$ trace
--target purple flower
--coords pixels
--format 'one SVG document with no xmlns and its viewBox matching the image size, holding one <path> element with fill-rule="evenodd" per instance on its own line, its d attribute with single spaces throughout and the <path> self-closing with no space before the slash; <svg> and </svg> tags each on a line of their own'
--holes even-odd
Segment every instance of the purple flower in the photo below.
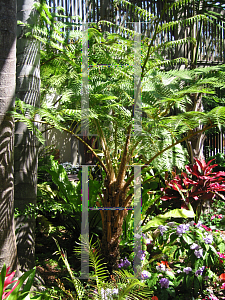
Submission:
<svg viewBox="0 0 225 300">
<path fill-rule="evenodd" d="M 199 249 L 194 251 L 195 256 L 198 258 L 204 257 L 203 256 L 203 249 L 201 248 Z"/>
<path fill-rule="evenodd" d="M 195 273 L 196 276 L 202 275 L 205 268 L 205 266 L 203 266 L 199 268 Z"/>
<path fill-rule="evenodd" d="M 144 270 L 143 272 L 142 270 L 141 277 L 143 279 L 147 279 L 151 277 L 151 275 L 148 271 Z"/>
<path fill-rule="evenodd" d="M 212 244 L 213 240 L 213 236 L 212 235 L 208 235 L 204 238 L 202 239 L 204 240 L 206 244 Z"/>
<path fill-rule="evenodd" d="M 191 250 L 198 250 L 199 249 L 199 245 L 195 243 L 193 243 L 190 247 Z"/>
<path fill-rule="evenodd" d="M 119 264 L 118 265 L 119 268 L 127 268 L 132 264 L 127 260 L 126 256 L 124 260 L 122 259 L 121 259 Z"/>
<path fill-rule="evenodd" d="M 200 222 L 199 220 L 198 223 L 196 225 L 197 228 L 200 228 L 202 224 L 201 220 Z"/>
<path fill-rule="evenodd" d="M 151 244 L 151 240 L 143 233 L 142 232 L 142 236 L 145 240 L 146 245 L 147 244 Z"/>
<path fill-rule="evenodd" d="M 179 236 L 183 236 L 181 235 L 186 232 L 188 229 L 189 231 L 189 224 L 179 224 L 181 225 L 177 226 L 177 230 L 176 234 Z"/>
<path fill-rule="evenodd" d="M 190 271 L 191 273 L 192 269 L 191 267 L 187 267 L 182 270 L 187 274 L 189 274 Z"/>
<path fill-rule="evenodd" d="M 142 235 L 138 234 L 134 234 L 134 237 L 138 239 L 139 239 L 143 236 Z"/>
<path fill-rule="evenodd" d="M 161 235 L 163 235 L 163 233 L 167 230 L 167 226 L 159 225 L 158 228 L 160 231 Z"/>
<path fill-rule="evenodd" d="M 137 256 L 140 260 L 144 260 L 145 258 L 145 251 L 141 250 L 138 250 Z"/>
<path fill-rule="evenodd" d="M 140 242 L 138 246 L 137 244 L 137 248 L 135 250 L 135 258 L 133 259 L 137 260 L 136 259 L 140 260 L 144 260 L 145 258 L 145 251 L 141 249 L 141 245 Z"/>
<path fill-rule="evenodd" d="M 165 287 L 166 288 L 170 287 L 169 286 L 169 280 L 166 278 L 160 278 L 162 279 L 158 282 L 161 284 L 161 288 Z"/>
<path fill-rule="evenodd" d="M 102 299 L 107 300 L 113 299 L 112 298 L 112 294 L 118 294 L 119 290 L 116 288 L 112 289 L 106 288 L 108 289 L 103 289 L 102 287 L 101 291 L 101 295 Z"/>
</svg>

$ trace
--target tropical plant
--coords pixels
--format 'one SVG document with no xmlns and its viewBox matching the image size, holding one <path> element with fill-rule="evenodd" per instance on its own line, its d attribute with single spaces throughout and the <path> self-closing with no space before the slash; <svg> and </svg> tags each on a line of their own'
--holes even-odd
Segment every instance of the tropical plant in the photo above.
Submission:
<svg viewBox="0 0 225 300">
<path fill-rule="evenodd" d="M 218 280 L 218 260 L 223 256 L 224 246 L 224 242 L 219 233 L 217 232 L 208 231 L 208 228 L 200 223 L 197 224 L 193 222 L 179 224 L 175 222 L 168 222 L 165 226 L 161 225 L 158 228 L 158 234 L 156 239 L 154 242 L 155 248 L 160 251 L 162 254 L 151 255 L 149 262 L 150 267 L 150 271 L 155 275 L 147 280 L 148 284 L 156 289 L 155 294 L 161 299 L 168 299 L 169 294 L 175 299 L 183 299 L 183 293 L 189 297 L 195 297 L 200 293 L 206 292 L 208 294 L 210 290 L 208 288 L 213 281 L 214 285 Z M 166 261 L 156 262 L 162 259 L 161 258 L 163 253 L 166 256 Z M 164 278 L 163 280 L 159 278 Z"/>
<path fill-rule="evenodd" d="M 75 247 L 75 251 L 80 257 L 82 245 L 89 254 L 90 267 L 92 268 L 93 272 L 89 279 L 89 288 L 87 289 L 84 288 L 80 280 L 74 276 L 67 259 L 66 253 L 61 249 L 56 239 L 55 241 L 58 248 L 58 251 L 56 253 L 60 255 L 69 273 L 76 292 L 75 296 L 72 292 L 65 290 L 62 284 L 59 284 L 63 291 L 71 296 L 72 299 L 112 299 L 114 293 L 116 295 L 116 299 L 128 299 L 133 300 L 144 299 L 148 299 L 152 294 L 151 290 L 142 281 L 137 278 L 131 273 L 125 270 L 120 270 L 114 271 L 113 276 L 111 276 L 111 280 L 109 280 L 109 273 L 106 267 L 106 263 L 104 263 L 100 253 L 100 245 L 99 240 L 94 243 L 88 240 L 86 241 L 82 238 L 79 246 Z"/>
<path fill-rule="evenodd" d="M 79 170 L 78 175 L 79 181 L 71 182 L 69 179 L 66 171 L 62 164 L 60 164 L 51 155 L 43 165 L 39 166 L 38 170 L 42 177 L 49 179 L 38 184 L 38 196 L 37 207 L 32 208 L 36 213 L 39 222 L 47 227 L 46 230 L 49 231 L 52 227 L 52 223 L 57 223 L 65 227 L 68 233 L 73 235 L 73 239 L 77 241 L 80 235 L 81 227 L 81 213 L 82 209 L 81 192 L 81 170 Z M 100 236 L 102 235 L 101 224 L 101 218 L 98 211 L 90 211 L 89 216 L 89 228 L 92 234 Z M 101 187 L 102 183 L 92 178 L 92 172 L 90 169 L 89 176 L 89 190 L 90 194 L 89 199 L 90 206 L 94 206 L 98 194 Z M 25 214 L 32 209 L 29 207 L 27 209 L 19 213 Z M 42 176 L 47 173 L 50 177 Z"/>
<path fill-rule="evenodd" d="M 153 23 L 154 32 L 152 39 L 142 38 L 142 67 L 135 88 L 136 92 L 133 104 L 133 66 L 138 64 L 137 59 L 133 52 L 135 31 L 119 26 L 120 33 L 101 32 L 102 25 L 115 26 L 109 22 L 101 21 L 88 29 L 89 41 L 89 110 L 84 110 L 81 104 L 81 40 L 82 32 L 76 28 L 80 26 L 59 21 L 49 11 L 46 5 L 36 5 L 41 12 L 42 18 L 47 25 L 43 28 L 37 25 L 32 31 L 43 44 L 43 64 L 42 75 L 45 89 L 43 94 L 42 107 L 38 109 L 18 101 L 16 106 L 23 114 L 14 111 L 14 119 L 24 121 L 31 130 L 38 114 L 41 118 L 40 123 L 45 124 L 49 129 L 54 127 L 74 135 L 91 152 L 102 169 L 103 179 L 96 201 L 96 206 L 114 208 L 118 207 L 127 208 L 133 204 L 133 196 L 134 178 L 139 174 L 134 174 L 132 167 L 136 165 L 141 166 L 141 173 L 149 172 L 149 165 L 162 161 L 166 156 L 169 163 L 166 167 L 172 166 L 172 159 L 183 161 L 183 148 L 178 145 L 195 135 L 213 127 L 220 125 L 224 122 L 224 107 L 218 107 L 207 113 L 201 112 L 185 111 L 186 104 L 190 101 L 189 95 L 196 93 L 214 93 L 214 86 L 207 86 L 208 79 L 202 84 L 205 74 L 218 75 L 217 71 L 223 70 L 224 66 L 191 70 L 176 70 L 164 71 L 166 66 L 187 61 L 182 58 L 169 61 L 159 56 L 161 49 L 185 43 L 189 40 L 176 41 L 159 45 L 155 43 L 158 36 L 174 25 L 183 21 L 171 22 L 160 28 L 159 24 L 165 11 L 170 10 L 179 3 L 175 2 L 169 5 L 166 1 L 164 8 L 160 17 L 148 16 Z M 127 210 L 109 210 L 105 213 L 101 211 L 103 234 L 101 248 L 110 271 L 117 268 L 119 254 L 119 245 L 123 222 L 127 214 Z M 93 149 L 81 136 L 81 124 L 85 120 L 89 120 L 89 136 L 97 133 L 100 146 L 98 150 Z M 142 81 L 142 104 L 143 118 L 137 108 L 141 79 Z M 205 15 L 198 15 L 184 21 L 184 25 L 198 19 L 205 19 Z M 176 106 L 180 108 L 180 113 L 176 115 L 170 114 Z M 52 101 L 43 101 L 46 94 L 52 94 Z M 24 112 L 28 109 L 30 114 L 28 119 Z M 202 129 L 196 130 L 200 123 L 204 125 Z M 135 131 L 131 130 L 135 118 Z M 42 138 L 41 132 L 36 129 L 38 136 Z M 217 83 L 223 84 L 218 77 Z M 134 106 L 135 116 L 132 110 Z"/>
<path fill-rule="evenodd" d="M 204 160 L 200 161 L 197 159 L 195 159 L 196 163 L 192 166 L 185 166 L 187 173 L 183 172 L 179 175 L 174 174 L 174 178 L 167 183 L 164 189 L 164 195 L 160 198 L 164 201 L 172 201 L 174 202 L 179 201 L 182 207 L 188 208 L 188 206 L 190 203 L 196 215 L 196 222 L 198 221 L 202 210 L 203 204 L 207 202 L 207 201 L 211 202 L 216 195 L 221 197 L 224 199 L 223 195 L 219 192 L 225 191 L 225 172 L 212 172 L 212 169 L 218 164 L 210 165 L 213 160 L 211 160 L 206 164 Z"/>
<path fill-rule="evenodd" d="M 35 274 L 36 268 L 34 268 L 28 271 L 22 275 L 19 279 L 12 281 L 13 277 L 14 277 L 16 272 L 15 271 L 10 273 L 9 274 L 10 267 L 6 268 L 6 265 L 4 264 L 0 274 L 0 299 L 15 300 L 22 300 L 24 299 L 28 300 L 33 299 L 42 299 L 40 295 L 33 296 L 30 291 L 30 290 L 32 286 Z M 50 298 L 46 296 L 45 299 L 50 299 Z M 24 284 L 25 280 L 27 282 Z M 13 286 L 11 284 L 15 283 Z"/>
</svg>

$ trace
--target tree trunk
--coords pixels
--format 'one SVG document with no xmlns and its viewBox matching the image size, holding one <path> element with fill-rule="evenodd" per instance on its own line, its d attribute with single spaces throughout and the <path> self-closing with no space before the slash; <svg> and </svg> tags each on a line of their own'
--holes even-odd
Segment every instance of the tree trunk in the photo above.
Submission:
<svg viewBox="0 0 225 300">
<path fill-rule="evenodd" d="M 26 206 L 35 208 L 36 204 L 37 186 L 37 178 L 38 144 L 36 137 L 28 130 L 25 124 L 21 123 L 17 123 L 15 130 L 15 156 L 14 160 L 15 172 L 15 207 L 22 211 Z M 35 106 L 39 106 L 40 80 L 40 46 L 38 41 L 31 38 L 26 38 L 24 34 L 26 30 L 24 26 L 18 25 L 17 30 L 17 70 L 16 93 L 17 98 L 31 105 Z M 34 215 L 31 213 L 26 216 L 23 214 L 17 218 L 16 222 L 17 236 L 17 249 L 22 272 L 28 270 L 35 266 L 35 227 L 36 223 Z M 18 0 L 17 19 L 31 25 L 37 22 L 37 13 L 33 8 L 34 0 Z"/>
<path fill-rule="evenodd" d="M 101 243 L 102 252 L 109 271 L 112 273 L 112 270 L 116 270 L 120 254 L 119 249 L 120 238 L 122 234 L 123 221 L 127 214 L 127 210 L 102 210 L 101 213 L 103 228 L 103 235 Z M 118 188 L 117 182 L 108 183 L 106 180 L 104 194 L 104 199 L 105 207 L 111 207 L 115 208 L 116 207 L 121 208 L 129 205 L 131 198 L 126 199 L 126 191 L 121 193 L 123 186 L 120 188 Z"/>
<path fill-rule="evenodd" d="M 14 123 L 13 118 L 6 113 L 14 105 L 15 93 L 15 89 L 16 53 L 16 0 L 2 0 L 0 7 L 0 89 L 0 271 L 4 263 L 12 268 L 10 270 L 18 270 L 18 265 L 16 245 L 14 223 L 14 193 L 13 170 L 13 161 Z"/>
<path fill-rule="evenodd" d="M 204 143 L 206 136 L 204 132 L 196 135 L 186 141 L 188 153 L 189 153 L 189 160 L 192 165 L 194 164 L 194 158 L 196 158 L 200 160 L 204 159 L 204 155 L 203 151 Z M 187 109 L 187 111 L 198 111 L 202 112 L 204 111 L 202 101 L 202 94 L 193 94 L 195 95 L 191 95 L 192 103 Z M 202 128 L 198 127 L 194 130 L 201 130 Z"/>
</svg>

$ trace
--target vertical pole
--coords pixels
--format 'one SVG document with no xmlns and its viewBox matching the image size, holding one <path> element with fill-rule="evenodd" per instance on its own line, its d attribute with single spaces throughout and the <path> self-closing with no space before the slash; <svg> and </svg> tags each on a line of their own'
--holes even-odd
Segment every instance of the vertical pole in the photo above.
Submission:
<svg viewBox="0 0 225 300">
<path fill-rule="evenodd" d="M 82 212 L 81 233 L 81 279 L 85 279 L 89 278 L 89 230 L 88 211 L 88 195 L 89 191 L 88 184 L 88 166 L 82 166 Z"/>
<path fill-rule="evenodd" d="M 140 30 L 141 30 L 140 26 L 141 26 L 140 22 L 134 22 L 134 28 L 135 32 L 134 39 L 134 50 L 133 48 L 134 54 L 134 104 L 133 108 L 134 126 L 134 134 L 137 135 L 141 135 L 142 131 L 142 112 L 141 91 L 141 41 L 141 37 Z"/>
<path fill-rule="evenodd" d="M 134 166 L 134 252 L 135 254 L 133 268 L 134 266 L 134 272 L 136 276 L 140 272 L 138 272 L 141 266 L 141 259 L 142 249 L 140 241 L 141 241 L 140 236 L 142 232 L 141 229 L 141 212 L 142 208 L 141 195 L 141 166 Z"/>
<path fill-rule="evenodd" d="M 141 22 L 134 22 L 134 31 L 135 29 L 134 41 L 134 99 L 133 115 L 134 119 L 134 135 L 142 135 L 142 113 L 141 90 L 141 33 L 140 35 L 141 27 Z M 138 275 L 141 264 L 141 257 L 142 249 L 140 241 L 141 229 L 141 205 L 142 207 L 141 198 L 141 166 L 134 166 L 134 251 L 135 255 L 134 260 L 134 271 L 135 275 Z"/>
</svg>

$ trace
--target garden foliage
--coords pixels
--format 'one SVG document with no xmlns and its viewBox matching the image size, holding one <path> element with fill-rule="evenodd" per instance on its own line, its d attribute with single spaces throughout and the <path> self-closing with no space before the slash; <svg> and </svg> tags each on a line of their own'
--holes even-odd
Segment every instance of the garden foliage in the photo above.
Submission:
<svg viewBox="0 0 225 300">
<path fill-rule="evenodd" d="M 224 198 L 221 192 L 225 192 L 225 172 L 212 172 L 212 169 L 218 164 L 210 165 L 213 160 L 210 160 L 207 164 L 204 160 L 200 161 L 195 159 L 196 163 L 192 166 L 186 165 L 185 167 L 187 172 L 183 172 L 179 175 L 174 174 L 174 178 L 171 180 L 166 182 L 166 186 L 163 190 L 164 194 L 161 198 L 163 201 L 173 201 L 173 203 L 177 201 L 180 203 L 182 208 L 187 208 L 190 203 L 196 215 L 196 222 L 199 218 L 202 210 L 203 205 L 206 203 L 211 203 L 213 198 L 217 196 Z"/>
<path fill-rule="evenodd" d="M 195 41 L 189 38 L 168 43 L 157 44 L 158 37 L 163 34 L 169 29 L 179 25 L 191 26 L 199 20 L 206 20 L 207 16 L 201 14 L 182 20 L 178 20 L 159 26 L 164 13 L 171 12 L 182 3 L 178 2 L 166 3 L 160 16 L 147 15 L 148 19 L 153 25 L 153 33 L 151 39 L 141 34 L 141 55 L 138 59 L 142 61 L 140 77 L 142 88 L 142 115 L 133 129 L 134 115 L 141 86 L 140 81 L 136 83 L 134 96 L 134 67 L 137 63 L 134 53 L 134 38 L 137 33 L 130 29 L 115 25 L 103 20 L 95 24 L 91 24 L 85 33 L 80 30 L 80 25 L 62 21 L 66 16 L 52 14 L 46 4 L 35 4 L 41 15 L 40 23 L 35 25 L 27 35 L 31 34 L 42 42 L 42 68 L 41 72 L 42 80 L 42 93 L 41 108 L 36 108 L 18 101 L 14 114 L 15 119 L 27 123 L 29 129 L 34 129 L 42 141 L 42 133 L 33 125 L 39 115 L 39 122 L 46 126 L 45 130 L 58 129 L 69 133 L 86 146 L 102 169 L 103 180 L 96 198 L 95 206 L 100 207 L 130 207 L 133 203 L 133 195 L 134 177 L 133 166 L 138 165 L 142 166 L 141 172 L 144 177 L 151 167 L 156 166 L 158 170 L 171 169 L 174 164 L 182 166 L 186 160 L 185 151 L 180 144 L 194 136 L 216 126 L 222 126 L 225 119 L 225 107 L 217 107 L 208 112 L 188 111 L 187 106 L 192 103 L 192 96 L 198 94 L 214 95 L 216 89 L 224 86 L 224 66 L 180 70 L 178 65 L 187 61 L 183 58 L 168 60 L 166 56 L 161 55 L 164 49 L 172 49 L 176 46 Z M 127 211 L 123 210 L 108 211 L 106 215 L 101 211 L 101 217 L 103 233 L 102 240 L 102 250 L 110 270 L 117 268 L 120 238 L 124 219 L 127 215 Z M 83 109 L 81 105 L 82 79 L 84 75 L 82 71 L 82 43 L 88 35 L 88 60 L 89 72 L 88 76 L 89 104 L 89 109 Z M 89 137 L 97 132 L 99 149 L 93 149 L 81 136 L 81 121 L 89 121 Z M 101 32 L 106 25 L 114 28 L 117 33 Z M 29 119 L 25 113 L 29 109 Z"/>
</svg>

